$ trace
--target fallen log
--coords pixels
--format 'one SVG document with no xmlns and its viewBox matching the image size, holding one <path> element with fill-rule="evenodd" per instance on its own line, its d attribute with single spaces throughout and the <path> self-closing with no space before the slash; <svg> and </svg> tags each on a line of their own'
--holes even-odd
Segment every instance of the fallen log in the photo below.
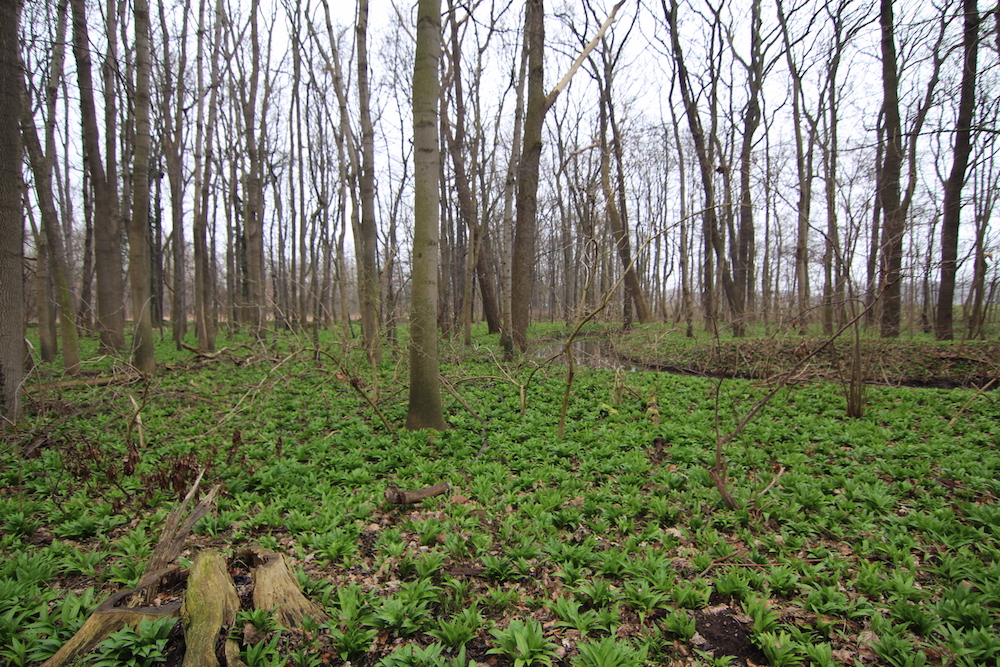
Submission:
<svg viewBox="0 0 1000 667">
<path fill-rule="evenodd" d="M 150 587 L 156 585 L 165 577 L 175 574 L 182 574 L 176 565 L 145 575 L 135 589 L 118 592 L 99 605 L 76 634 L 61 647 L 55 654 L 42 664 L 42 667 L 60 667 L 87 653 L 107 637 L 127 625 L 135 627 L 144 619 L 156 619 L 180 615 L 181 602 L 172 602 L 156 607 L 116 607 L 117 604 Z"/>
<path fill-rule="evenodd" d="M 428 498 L 444 494 L 448 492 L 450 488 L 449 482 L 443 482 L 436 485 L 422 489 L 416 490 L 401 490 L 394 486 L 389 486 L 385 491 L 385 498 L 388 503 L 398 505 L 416 503 Z"/>
</svg>

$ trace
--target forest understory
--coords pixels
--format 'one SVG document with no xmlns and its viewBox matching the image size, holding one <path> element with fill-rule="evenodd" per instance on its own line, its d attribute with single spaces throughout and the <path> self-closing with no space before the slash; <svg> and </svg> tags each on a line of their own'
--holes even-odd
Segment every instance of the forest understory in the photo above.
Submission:
<svg viewBox="0 0 1000 667">
<path fill-rule="evenodd" d="M 997 343 L 862 340 L 859 350 L 840 340 L 810 358 L 824 338 L 687 339 L 663 325 L 647 325 L 625 335 L 597 327 L 582 333 L 628 363 L 615 368 L 570 367 L 538 354 L 504 362 L 494 339 L 477 327 L 472 346 L 442 340 L 442 383 L 448 431 L 406 431 L 405 335 L 373 371 L 358 342 L 284 331 L 259 342 L 234 332 L 210 355 L 157 343 L 158 373 L 139 379 L 117 360 L 89 351 L 82 379 L 65 380 L 50 367 L 38 366 L 26 386 L 27 415 L 16 431 L 4 434 L 0 463 L 0 661 L 11 666 L 47 662 L 94 616 L 153 619 L 115 630 L 92 650 L 62 665 L 180 665 L 194 644 L 197 610 L 211 607 L 230 586 L 235 600 L 211 640 L 223 664 L 404 666 L 859 665 L 995 665 L 1000 657 L 1000 456 L 997 452 L 1000 405 L 988 386 L 998 371 Z M 148 601 L 123 594 L 137 586 L 166 537 L 175 536 L 171 570 Z M 859 358 L 864 370 L 861 417 L 846 416 L 850 367 Z M 566 338 L 562 327 L 535 325 L 531 345 L 541 351 Z M 163 531 L 174 508 L 192 509 L 201 499 L 203 518 L 191 513 L 189 531 Z M 214 556 L 224 567 L 205 602 L 202 565 Z M 392 489 L 430 489 L 436 493 L 414 503 L 394 504 Z M 715 477 L 720 471 L 735 508 L 723 500 Z"/>
</svg>

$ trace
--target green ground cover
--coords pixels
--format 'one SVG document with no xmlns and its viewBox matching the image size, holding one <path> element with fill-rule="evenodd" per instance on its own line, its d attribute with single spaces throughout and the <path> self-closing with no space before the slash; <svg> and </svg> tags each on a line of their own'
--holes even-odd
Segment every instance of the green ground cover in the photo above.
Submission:
<svg viewBox="0 0 1000 667">
<path fill-rule="evenodd" d="M 161 371 L 149 382 L 54 388 L 43 367 L 28 389 L 29 418 L 5 438 L 0 463 L 0 660 L 15 666 L 43 661 L 74 633 L 102 599 L 137 582 L 167 513 L 200 471 L 225 486 L 215 513 L 199 521 L 180 561 L 185 567 L 201 549 L 229 552 L 254 543 L 287 555 L 306 594 L 326 611 L 327 622 L 280 629 L 268 613 L 245 606 L 234 632 L 247 665 L 570 665 L 995 665 L 1000 659 L 1000 405 L 991 391 L 869 386 L 864 418 L 847 419 L 843 388 L 837 382 L 803 381 L 784 387 L 726 450 L 730 488 L 741 509 L 727 509 L 710 477 L 717 435 L 726 433 L 771 386 L 766 381 L 724 380 L 649 372 L 576 369 L 563 438 L 556 436 L 567 368 L 528 359 L 504 364 L 481 331 L 473 348 L 443 344 L 447 432 L 406 432 L 406 355 L 389 353 L 376 373 L 338 340 L 321 340 L 321 355 L 312 350 L 311 336 L 280 335 L 264 346 L 236 338 L 221 343 L 230 349 L 207 359 L 160 344 Z M 117 632 L 82 664 L 179 664 L 181 632 L 170 620 Z M 451 492 L 410 506 L 391 506 L 382 497 L 387 485 L 413 489 L 449 481 Z M 117 371 L 113 359 L 99 359 L 89 365 L 107 378 Z M 537 328 L 537 340 L 562 330 Z"/>
</svg>

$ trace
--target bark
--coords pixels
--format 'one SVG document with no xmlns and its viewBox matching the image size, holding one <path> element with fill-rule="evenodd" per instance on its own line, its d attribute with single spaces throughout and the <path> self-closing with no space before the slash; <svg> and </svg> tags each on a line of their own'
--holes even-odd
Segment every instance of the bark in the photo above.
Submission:
<svg viewBox="0 0 1000 667">
<path fill-rule="evenodd" d="M 178 616 L 180 612 L 181 602 L 170 602 L 157 606 L 131 607 L 118 607 L 120 603 L 158 583 L 165 577 L 178 574 L 179 568 L 175 565 L 168 568 L 156 571 L 144 576 L 134 589 L 121 591 L 111 596 L 95 609 L 81 628 L 51 657 L 43 663 L 41 667 L 60 667 L 65 664 L 74 664 L 75 660 L 85 655 L 108 636 L 127 625 L 135 627 L 143 620 Z"/>
<path fill-rule="evenodd" d="M 55 151 L 55 108 L 59 81 L 62 77 L 64 49 L 63 42 L 67 19 L 67 2 L 62 2 L 58 8 L 56 35 L 46 88 L 45 152 L 43 152 L 34 121 L 30 114 L 26 91 L 22 97 L 21 132 L 35 182 L 36 195 L 41 213 L 41 226 L 46 245 L 56 302 L 58 307 L 63 343 L 62 352 L 64 368 L 68 374 L 77 374 L 80 364 L 79 345 L 63 236 L 56 207 L 52 180 Z"/>
<path fill-rule="evenodd" d="M 738 235 L 733 272 L 736 301 L 734 312 L 733 333 L 737 338 L 745 335 L 745 311 L 753 293 L 754 258 L 753 254 L 754 226 L 750 171 L 752 164 L 754 137 L 761 120 L 760 97 L 763 80 L 763 74 L 760 0 L 753 0 L 751 7 L 750 42 L 750 61 L 744 64 L 746 69 L 748 98 L 744 112 L 744 120 L 739 159 L 739 176 L 740 198 Z"/>
<path fill-rule="evenodd" d="M 149 202 L 150 198 L 149 175 L 150 131 L 149 113 L 150 99 L 149 92 L 150 78 L 149 11 L 148 0 L 135 0 L 134 11 L 135 17 L 136 74 L 135 97 L 135 136 L 133 172 L 134 193 L 133 198 L 134 209 L 129 224 L 129 274 L 134 324 L 133 363 L 140 372 L 149 375 L 155 370 L 154 347 L 151 312 L 151 272 L 149 242 Z M 175 265 L 175 272 L 183 268 Z"/>
<path fill-rule="evenodd" d="M 944 186 L 944 195 L 941 240 L 941 267 L 935 327 L 935 335 L 938 340 L 951 340 L 953 336 L 953 304 L 956 278 L 962 192 L 967 168 L 972 149 L 972 123 L 975 111 L 975 92 L 977 73 L 978 36 L 980 20 L 976 0 L 963 0 L 964 24 L 963 44 L 964 54 L 961 88 L 951 172 Z"/>
<path fill-rule="evenodd" d="M 124 293 L 120 223 L 117 207 L 102 159 L 97 125 L 89 34 L 87 25 L 85 0 L 71 0 L 73 20 L 73 49 L 77 67 L 85 160 L 93 191 L 95 273 L 97 280 L 97 326 L 103 351 L 116 352 L 124 348 Z"/>
<path fill-rule="evenodd" d="M 260 71 L 260 49 L 258 24 L 259 0 L 253 0 L 250 11 L 251 47 L 251 66 L 248 96 L 243 101 L 245 144 L 249 165 L 245 186 L 244 225 L 244 236 L 246 263 L 246 278 L 248 291 L 246 305 L 248 320 L 254 335 L 260 338 L 264 337 L 265 315 L 265 281 L 262 206 L 261 197 L 262 193 L 261 160 L 257 133 L 257 99 Z"/>
<path fill-rule="evenodd" d="M 214 667 L 219 664 L 216 654 L 216 644 L 221 633 L 225 637 L 235 621 L 240 602 L 225 560 L 215 551 L 203 551 L 196 556 L 190 570 L 187 589 L 184 595 L 181 612 L 185 630 L 185 652 L 182 667 Z"/>
<path fill-rule="evenodd" d="M 358 224 L 360 238 L 356 239 L 359 291 L 363 332 L 366 350 L 373 363 L 381 363 L 381 347 L 378 334 L 379 294 L 379 281 L 377 261 L 377 225 L 375 217 L 374 132 L 371 116 L 368 71 L 367 34 L 368 22 L 368 0 L 358 0 L 358 20 L 356 28 L 357 44 L 358 88 L 360 111 L 361 141 L 361 168 L 359 176 L 361 214 Z"/>
<path fill-rule="evenodd" d="M 436 485 L 417 490 L 401 490 L 394 486 L 387 487 L 384 494 L 385 498 L 388 503 L 397 505 L 417 503 L 425 499 L 445 494 L 450 490 L 450 486 L 448 482 L 443 482 Z"/>
<path fill-rule="evenodd" d="M 294 575 L 288 567 L 285 556 L 260 547 L 254 546 L 239 553 L 241 559 L 251 565 L 251 575 L 253 579 L 253 600 L 255 608 L 272 610 L 276 621 L 282 627 L 293 629 L 301 626 L 303 619 L 308 618 L 320 623 L 327 620 L 326 615 L 318 605 L 306 599 Z"/>
<path fill-rule="evenodd" d="M 414 228 L 411 284 L 409 401 L 406 427 L 411 430 L 430 428 L 441 430 L 445 429 L 440 392 L 437 327 L 438 226 L 439 218 L 438 180 L 440 171 L 440 152 L 437 133 L 439 84 L 438 74 L 441 46 L 441 21 L 440 0 L 419 0 L 417 15 L 417 37 L 412 90 L 414 150 Z"/>
<path fill-rule="evenodd" d="M 23 247 L 24 235 L 24 221 L 22 203 L 22 145 L 17 123 L 10 121 L 20 118 L 20 96 L 10 92 L 19 90 L 23 84 L 23 74 L 20 66 L 18 28 L 21 6 L 19 2 L 0 2 L 0 89 L 8 92 L 0 96 L 0 115 L 7 120 L 0 130 L 0 416 L 4 429 L 16 422 L 20 415 L 20 397 L 22 380 L 24 372 L 25 348 L 23 340 L 24 311 Z"/>
<path fill-rule="evenodd" d="M 545 110 L 544 73 L 544 13 L 543 0 L 526 0 L 524 32 L 527 51 L 527 97 L 521 155 L 517 173 L 514 237 L 511 262 L 511 336 L 513 344 L 523 353 L 527 348 L 527 330 L 530 318 L 530 304 L 532 295 L 537 235 L 537 191 Z"/>
<path fill-rule="evenodd" d="M 903 158 L 902 131 L 899 111 L 897 58 L 895 45 L 892 0 L 881 0 L 880 16 L 883 95 L 884 135 L 884 155 L 878 175 L 878 195 L 884 217 L 881 238 L 880 280 L 884 296 L 881 316 L 880 329 L 882 338 L 896 338 L 900 332 L 901 310 L 901 271 L 905 214 L 900 202 L 900 177 Z"/>
</svg>

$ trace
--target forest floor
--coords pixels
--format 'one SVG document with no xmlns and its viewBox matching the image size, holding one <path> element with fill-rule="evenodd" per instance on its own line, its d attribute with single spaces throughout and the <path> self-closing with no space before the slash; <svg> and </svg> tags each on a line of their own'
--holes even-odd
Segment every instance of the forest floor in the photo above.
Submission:
<svg viewBox="0 0 1000 667">
<path fill-rule="evenodd" d="M 615 342 L 614 351 L 625 360 L 649 369 L 714 377 L 753 379 L 766 379 L 792 370 L 806 356 L 822 348 L 796 371 L 796 379 L 842 381 L 849 377 L 854 351 L 854 340 L 849 334 L 829 343 L 827 337 L 788 335 L 718 340 L 705 337 L 694 341 L 665 333 L 661 327 L 638 327 Z M 946 342 L 908 338 L 889 340 L 865 336 L 858 341 L 862 373 L 866 383 L 893 386 L 926 387 L 934 388 L 981 387 L 996 379 L 1000 370 L 1000 341 L 969 340 Z"/>
<path fill-rule="evenodd" d="M 854 352 L 845 340 L 802 363 L 821 338 L 686 339 L 663 327 L 647 326 L 625 335 L 597 329 L 590 333 L 630 363 L 623 368 L 568 368 L 529 356 L 510 363 L 499 360 L 494 339 L 477 330 L 472 348 L 444 340 L 441 353 L 447 432 L 406 432 L 406 348 L 386 349 L 386 361 L 373 372 L 354 343 L 322 338 L 318 354 L 310 336 L 283 332 L 262 344 L 227 336 L 214 355 L 197 355 L 160 341 L 156 377 L 137 381 L 121 363 L 90 350 L 84 382 L 65 382 L 52 367 L 40 366 L 28 381 L 26 421 L 0 441 L 0 664 L 24 665 L 49 659 L 103 602 L 136 586 L 160 538 L 168 513 L 203 471 L 202 489 L 222 485 L 212 513 L 195 523 L 174 562 L 181 568 L 152 601 L 162 619 L 116 632 L 76 665 L 178 665 L 187 645 L 174 610 L 193 581 L 187 576 L 199 554 L 213 552 L 224 558 L 241 608 L 227 636 L 245 665 L 354 665 L 362 667 L 636 667 L 640 665 L 893 665 L 996 665 L 1000 655 L 1000 408 L 995 393 L 976 390 L 995 376 L 999 356 L 993 343 L 861 340 L 867 385 L 864 417 L 846 417 L 843 378 Z M 248 555 L 250 547 L 277 553 L 313 606 L 303 620 L 271 613 L 274 605 L 254 599 L 264 577 Z M 387 488 L 420 489 L 447 482 L 448 492 L 409 505 L 389 504 Z M 538 349 L 557 347 L 566 329 L 537 327 L 533 339 Z M 728 445 L 715 445 L 771 391 L 772 398 Z M 719 471 L 736 507 L 726 505 L 712 474 Z"/>
</svg>

